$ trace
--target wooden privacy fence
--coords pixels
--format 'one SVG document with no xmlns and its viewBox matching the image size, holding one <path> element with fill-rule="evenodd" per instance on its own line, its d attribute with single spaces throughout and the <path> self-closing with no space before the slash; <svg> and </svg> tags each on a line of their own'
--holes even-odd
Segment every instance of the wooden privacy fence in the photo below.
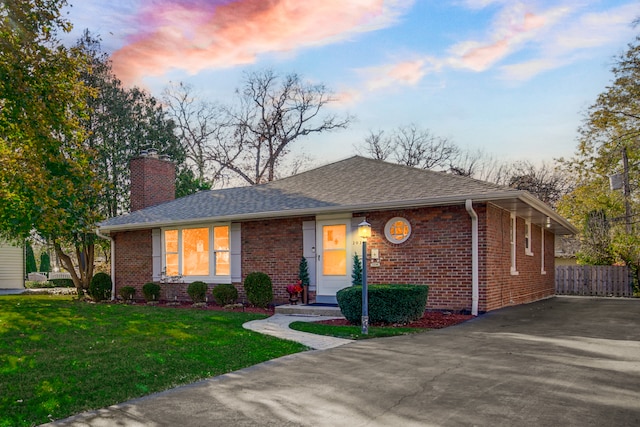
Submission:
<svg viewBox="0 0 640 427">
<path fill-rule="evenodd" d="M 629 297 L 633 296 L 633 285 L 632 274 L 629 268 L 625 266 L 587 266 L 578 265 L 574 266 L 557 266 L 555 272 L 555 289 L 557 295 L 579 295 L 602 296 Z"/>
</svg>

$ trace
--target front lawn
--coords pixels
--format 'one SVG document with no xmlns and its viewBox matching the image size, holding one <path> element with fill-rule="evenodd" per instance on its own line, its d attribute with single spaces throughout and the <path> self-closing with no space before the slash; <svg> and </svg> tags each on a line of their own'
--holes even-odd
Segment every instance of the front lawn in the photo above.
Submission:
<svg viewBox="0 0 640 427">
<path fill-rule="evenodd" d="M 36 425 L 91 409 L 96 409 L 205 378 L 226 373 L 285 355 L 306 350 L 303 345 L 245 330 L 241 325 L 247 321 L 267 317 L 260 314 L 105 304 L 91 304 L 74 301 L 69 297 L 16 295 L 0 297 L 0 427 Z"/>
</svg>

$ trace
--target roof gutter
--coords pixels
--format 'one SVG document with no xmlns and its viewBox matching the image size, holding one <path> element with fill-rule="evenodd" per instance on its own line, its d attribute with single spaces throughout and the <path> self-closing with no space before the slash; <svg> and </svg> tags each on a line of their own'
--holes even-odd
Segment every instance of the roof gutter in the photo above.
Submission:
<svg viewBox="0 0 640 427">
<path fill-rule="evenodd" d="M 111 280 L 112 285 L 111 294 L 111 300 L 115 300 L 116 296 L 115 295 L 115 243 L 114 239 L 110 236 L 102 234 L 99 228 L 96 228 L 95 232 L 98 237 L 105 239 L 110 241 L 110 254 L 111 260 L 110 258 Z"/>
<path fill-rule="evenodd" d="M 414 207 L 421 207 L 438 206 L 454 204 L 465 204 L 467 200 L 472 199 L 475 203 L 492 202 L 503 200 L 520 200 L 551 219 L 562 227 L 574 234 L 579 233 L 576 228 L 547 205 L 524 190 L 509 190 L 505 191 L 482 194 L 471 194 L 464 196 L 451 196 L 428 199 L 409 200 L 349 205 L 334 205 L 330 206 L 278 211 L 256 212 L 245 214 L 234 214 L 215 217 L 204 217 L 173 221 L 160 220 L 130 224 L 123 224 L 99 226 L 102 233 L 108 234 L 112 232 L 128 231 L 173 226 L 181 226 L 206 222 L 248 221 L 249 220 L 283 218 L 299 216 L 311 216 L 339 212 L 356 212 L 376 210 L 387 210 Z"/>
<path fill-rule="evenodd" d="M 479 249 L 478 226 L 478 215 L 474 210 L 472 205 L 473 203 L 471 199 L 467 199 L 465 202 L 465 207 L 471 218 L 472 226 L 471 230 L 472 232 L 472 240 L 471 244 L 472 254 L 472 308 L 471 313 L 474 317 L 478 315 L 479 293 Z"/>
</svg>

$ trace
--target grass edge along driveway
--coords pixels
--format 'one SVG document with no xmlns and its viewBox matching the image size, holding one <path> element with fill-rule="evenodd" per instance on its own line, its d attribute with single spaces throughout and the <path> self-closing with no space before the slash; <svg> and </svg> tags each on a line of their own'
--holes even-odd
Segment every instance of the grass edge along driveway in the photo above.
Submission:
<svg viewBox="0 0 640 427">
<path fill-rule="evenodd" d="M 304 345 L 256 333 L 242 328 L 242 323 L 267 316 L 259 314 L 196 310 L 184 310 L 136 305 L 92 304 L 75 301 L 68 297 L 43 295 L 37 296 L 0 296 L 0 427 L 35 425 L 62 418 L 87 410 L 100 408 L 206 378 L 223 374 L 286 355 L 306 350 Z"/>
</svg>

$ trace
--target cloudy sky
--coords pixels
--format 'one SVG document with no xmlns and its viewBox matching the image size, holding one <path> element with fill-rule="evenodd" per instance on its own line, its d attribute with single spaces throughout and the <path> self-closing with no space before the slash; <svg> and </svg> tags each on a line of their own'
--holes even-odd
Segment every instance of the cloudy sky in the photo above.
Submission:
<svg viewBox="0 0 640 427">
<path fill-rule="evenodd" d="M 86 28 L 103 39 L 103 48 L 112 55 L 115 71 L 125 84 L 145 87 L 158 97 L 168 82 L 188 82 L 202 98 L 226 102 L 241 83 L 243 72 L 271 68 L 280 73 L 296 72 L 311 82 L 324 83 L 340 97 L 333 110 L 358 117 L 349 130 L 309 138 L 296 144 L 320 163 L 345 158 L 355 153 L 353 145 L 362 141 L 370 130 L 388 130 L 412 123 L 451 140 L 465 149 L 480 150 L 502 159 L 543 161 L 573 154 L 578 129 L 585 110 L 610 81 L 612 58 L 623 52 L 639 31 L 631 23 L 640 16 L 640 2 L 633 0 L 187 0 L 70 0 L 69 18 L 74 25 L 74 40 Z"/>
</svg>

